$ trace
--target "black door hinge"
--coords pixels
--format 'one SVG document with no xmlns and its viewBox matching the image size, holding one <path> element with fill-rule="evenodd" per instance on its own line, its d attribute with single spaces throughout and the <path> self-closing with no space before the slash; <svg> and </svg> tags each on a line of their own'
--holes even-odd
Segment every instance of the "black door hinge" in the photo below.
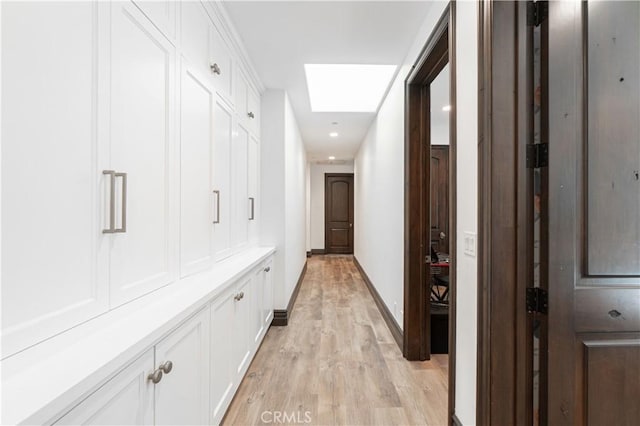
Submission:
<svg viewBox="0 0 640 426">
<path fill-rule="evenodd" d="M 548 310 L 548 297 L 547 293 L 544 289 L 537 287 L 528 287 L 526 290 L 526 305 L 528 313 L 536 313 L 547 314 Z"/>
<path fill-rule="evenodd" d="M 549 159 L 548 152 L 548 144 L 544 143 L 540 143 L 536 144 L 528 144 L 526 154 L 526 168 L 540 168 L 547 167 Z"/>
<path fill-rule="evenodd" d="M 527 7 L 527 25 L 536 27 L 540 25 L 544 21 L 545 21 L 548 15 L 548 1 L 539 0 L 534 2 L 532 1 L 528 2 Z"/>
</svg>

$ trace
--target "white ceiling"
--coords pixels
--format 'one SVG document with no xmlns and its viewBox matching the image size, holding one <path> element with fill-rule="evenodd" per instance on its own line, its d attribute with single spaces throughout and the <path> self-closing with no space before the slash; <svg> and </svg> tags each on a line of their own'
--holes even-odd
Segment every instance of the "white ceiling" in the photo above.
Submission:
<svg viewBox="0 0 640 426">
<path fill-rule="evenodd" d="M 325 159 L 329 156 L 334 156 L 338 159 L 353 159 L 374 117 L 375 113 L 317 113 L 311 112 L 304 70 L 304 63 L 365 64 L 377 64 L 400 65 L 407 53 L 430 6 L 428 1 L 227 1 L 224 5 L 265 87 L 287 90 L 311 161 Z M 340 136 L 334 139 L 327 135 L 332 131 L 338 131 Z"/>
</svg>

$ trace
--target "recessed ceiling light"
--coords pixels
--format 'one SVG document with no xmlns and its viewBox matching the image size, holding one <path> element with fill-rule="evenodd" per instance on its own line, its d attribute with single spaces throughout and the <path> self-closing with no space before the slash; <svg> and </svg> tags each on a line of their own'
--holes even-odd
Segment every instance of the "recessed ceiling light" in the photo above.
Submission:
<svg viewBox="0 0 640 426">
<path fill-rule="evenodd" d="M 331 132 L 330 134 L 329 132 L 329 136 L 333 138 L 339 137 L 337 136 L 339 135 L 338 132 Z"/>
<path fill-rule="evenodd" d="M 395 65 L 369 65 L 347 64 L 305 64 L 305 69 L 311 107 L 312 112 L 375 112 L 379 105 L 390 83 L 397 68 Z"/>
<path fill-rule="evenodd" d="M 329 156 L 328 159 L 331 160 L 335 160 L 336 157 L 334 156 Z"/>
<path fill-rule="evenodd" d="M 442 107 L 442 111 L 450 111 L 451 109 L 451 105 L 446 105 Z"/>
</svg>

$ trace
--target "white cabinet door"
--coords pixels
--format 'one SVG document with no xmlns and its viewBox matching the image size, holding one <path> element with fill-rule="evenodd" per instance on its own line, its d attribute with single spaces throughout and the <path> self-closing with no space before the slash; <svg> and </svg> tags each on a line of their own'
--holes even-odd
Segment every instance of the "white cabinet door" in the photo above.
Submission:
<svg viewBox="0 0 640 426">
<path fill-rule="evenodd" d="M 153 1 L 143 0 L 134 0 L 135 3 L 152 22 L 162 31 L 165 36 L 171 40 L 175 40 L 176 36 L 176 2 L 172 0 Z"/>
<path fill-rule="evenodd" d="M 148 425 L 154 423 L 153 410 L 153 383 L 148 380 L 148 376 L 154 369 L 154 349 L 150 349 L 139 358 L 127 367 L 55 423 L 61 425 Z"/>
<path fill-rule="evenodd" d="M 175 100 L 174 85 L 174 48 L 135 6 L 129 3 L 113 2 L 112 6 L 111 41 L 111 161 L 113 171 L 127 173 L 126 198 L 126 213 L 123 203 L 116 203 L 117 227 L 126 217 L 126 232 L 112 234 L 111 271 L 111 306 L 117 306 L 169 283 L 174 279 L 177 259 L 174 233 L 178 226 L 172 223 L 176 201 L 172 197 L 177 176 L 172 176 L 171 153 L 173 149 L 174 106 Z M 117 180 L 115 201 L 121 200 L 125 181 Z"/>
<path fill-rule="evenodd" d="M 233 114 L 229 108 L 219 97 L 215 102 L 214 113 L 214 182 L 213 186 L 214 204 L 214 250 L 217 261 L 226 257 L 232 253 L 231 246 L 232 196 L 231 191 L 231 146 L 233 127 Z"/>
<path fill-rule="evenodd" d="M 248 195 L 250 200 L 249 207 L 248 240 L 251 245 L 258 245 L 259 239 L 259 216 L 260 208 L 259 185 L 259 178 L 260 174 L 259 167 L 259 160 L 260 156 L 259 149 L 259 142 L 255 137 L 251 136 L 249 141 L 248 154 Z"/>
<path fill-rule="evenodd" d="M 232 246 L 238 251 L 248 243 L 248 235 L 249 213 L 250 202 L 248 194 L 248 160 L 249 134 L 245 128 L 241 126 L 237 126 L 237 136 L 232 144 L 232 162 L 233 166 L 232 185 L 234 189 L 232 199 L 233 207 Z"/>
<path fill-rule="evenodd" d="M 254 322 L 254 304 L 255 298 L 252 273 L 241 279 L 236 288 L 237 294 L 241 296 L 235 303 L 234 323 L 234 356 L 235 368 L 234 372 L 241 379 L 249 364 L 253 347 L 253 337 L 251 332 Z"/>
<path fill-rule="evenodd" d="M 227 43 L 216 28 L 212 26 L 210 30 L 210 49 L 209 60 L 213 81 L 217 91 L 228 102 L 233 103 L 232 89 L 234 81 L 233 80 L 233 57 L 230 49 Z"/>
<path fill-rule="evenodd" d="M 263 308 L 265 276 L 264 268 L 261 266 L 254 271 L 253 276 L 253 282 L 252 284 L 253 290 L 252 294 L 254 295 L 252 302 L 252 321 L 251 334 L 253 338 L 253 343 L 252 341 L 253 348 L 257 348 L 259 346 L 265 327 L 263 315 Z"/>
<path fill-rule="evenodd" d="M 211 73 L 209 61 L 211 22 L 201 2 L 199 1 L 183 1 L 180 3 L 181 13 L 181 47 L 182 53 L 195 68 L 209 79 Z"/>
<path fill-rule="evenodd" d="M 235 321 L 236 299 L 237 293 L 234 286 L 214 301 L 211 308 L 211 425 L 220 423 L 233 396 L 234 386 L 236 382 L 236 362 L 234 361 L 235 343 L 239 332 L 236 328 Z"/>
<path fill-rule="evenodd" d="M 160 368 L 170 362 L 172 366 L 168 373 L 166 369 L 160 382 L 155 385 L 155 425 L 198 425 L 207 424 L 209 420 L 209 369 L 210 365 L 209 352 L 209 339 L 210 311 L 208 307 L 201 311 L 156 345 L 155 352 L 156 368 Z"/>
<path fill-rule="evenodd" d="M 214 217 L 213 206 L 214 196 L 212 192 L 213 182 L 212 152 L 213 148 L 213 124 L 215 95 L 207 80 L 183 59 L 182 66 L 180 114 L 181 122 L 181 136 L 180 140 L 181 152 L 181 198 L 180 225 L 181 276 L 185 276 L 203 269 L 211 265 L 213 260 L 213 223 Z"/>
<path fill-rule="evenodd" d="M 235 105 L 237 113 L 239 118 L 239 122 L 247 126 L 248 118 L 248 96 L 249 86 L 246 77 L 239 67 L 236 71 L 235 92 Z"/>
<path fill-rule="evenodd" d="M 260 95 L 251 88 L 249 88 L 247 92 L 247 112 L 248 126 L 250 131 L 255 135 L 259 136 L 260 132 Z"/>
<path fill-rule="evenodd" d="M 273 281 L 274 277 L 273 264 L 273 256 L 265 264 L 264 273 L 265 271 L 264 284 L 261 317 L 265 323 L 265 327 L 269 328 L 273 319 L 274 311 L 274 288 Z"/>
<path fill-rule="evenodd" d="M 98 95 L 108 81 L 103 60 L 107 38 L 103 30 L 108 11 L 104 5 L 93 2 L 48 3 L 44 2 L 1 2 L 2 57 L 1 125 L 2 153 L 2 263 L 1 290 L 2 356 L 3 358 L 103 312 L 108 308 L 108 248 L 102 233 L 103 183 L 102 170 L 107 167 L 107 141 L 101 125 L 109 112 Z"/>
</svg>

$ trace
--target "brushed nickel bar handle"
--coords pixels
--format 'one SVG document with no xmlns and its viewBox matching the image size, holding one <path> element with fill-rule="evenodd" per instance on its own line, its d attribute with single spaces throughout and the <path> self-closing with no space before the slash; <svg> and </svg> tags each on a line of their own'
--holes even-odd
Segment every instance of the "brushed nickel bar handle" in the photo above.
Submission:
<svg viewBox="0 0 640 426">
<path fill-rule="evenodd" d="M 109 211 L 109 228 L 103 230 L 102 232 L 106 234 L 109 233 L 116 233 L 115 226 L 115 171 L 111 170 L 103 170 L 103 175 L 110 175 L 110 189 L 109 204 L 110 202 Z"/>
<path fill-rule="evenodd" d="M 127 217 L 127 173 L 120 172 L 118 173 L 114 173 L 114 177 L 122 177 L 122 198 L 121 203 L 122 201 L 121 212 L 121 219 L 122 223 L 120 228 L 114 230 L 114 232 L 119 233 L 126 233 Z"/>
<path fill-rule="evenodd" d="M 213 222 L 213 224 L 219 224 L 220 222 L 220 191 L 218 190 L 214 190 L 213 192 L 216 196 L 216 217 Z"/>
<path fill-rule="evenodd" d="M 254 209 L 255 205 L 255 200 L 253 197 L 249 197 L 250 205 L 250 215 L 249 220 L 254 220 L 255 218 L 255 213 Z"/>
</svg>

